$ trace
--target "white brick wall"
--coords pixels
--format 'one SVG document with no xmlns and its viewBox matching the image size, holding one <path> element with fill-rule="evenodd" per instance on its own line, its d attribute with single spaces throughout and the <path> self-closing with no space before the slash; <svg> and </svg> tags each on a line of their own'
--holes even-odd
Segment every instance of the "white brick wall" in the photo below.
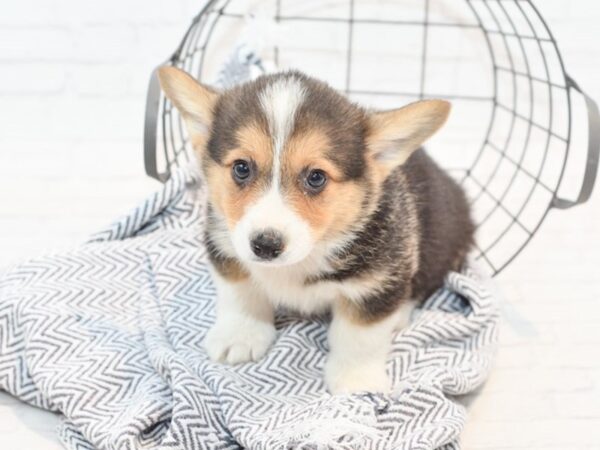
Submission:
<svg viewBox="0 0 600 450">
<path fill-rule="evenodd" d="M 172 52 L 202 1 L 182 0 L 3 0 L 0 10 L 0 265 L 48 247 L 72 244 L 127 209 L 157 185 L 144 176 L 141 149 L 146 85 L 150 70 Z M 598 449 L 600 440 L 600 274 L 600 195 L 598 191 L 589 204 L 567 212 L 553 211 L 531 245 L 499 279 L 508 299 L 502 304 L 506 318 L 495 372 L 480 395 L 471 399 L 471 418 L 464 436 L 465 449 Z M 600 100 L 599 1 L 540 0 L 536 3 L 556 36 L 569 72 L 594 98 Z M 0 394 L 0 447 L 25 450 L 59 448 L 53 433 L 56 417 L 20 404 L 15 400 Z"/>
<path fill-rule="evenodd" d="M 144 175 L 141 149 L 146 88 L 150 71 L 173 51 L 200 4 L 187 0 L 172 1 L 110 0 L 99 2 L 81 2 L 74 0 L 5 0 L 0 9 L 0 209 L 0 245 L 2 262 L 21 256 L 51 243 L 60 245 L 72 243 L 129 208 L 156 185 Z M 23 230 L 33 236 L 14 239 Z"/>
</svg>

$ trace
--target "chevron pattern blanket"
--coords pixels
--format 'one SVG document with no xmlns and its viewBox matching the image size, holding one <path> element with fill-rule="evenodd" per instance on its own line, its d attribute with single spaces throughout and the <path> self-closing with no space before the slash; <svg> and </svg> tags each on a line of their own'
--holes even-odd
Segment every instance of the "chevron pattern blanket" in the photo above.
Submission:
<svg viewBox="0 0 600 450">
<path fill-rule="evenodd" d="M 198 178 L 189 171 L 176 172 L 162 189 L 128 215 L 72 251 L 49 254 L 6 269 L 0 275 L 0 388 L 31 404 L 64 415 L 58 434 L 67 449 L 137 449 L 158 448 L 181 449 L 392 449 L 456 449 L 466 410 L 452 398 L 472 391 L 486 379 L 495 350 L 498 319 L 494 298 L 472 272 L 449 274 L 443 287 L 416 312 L 409 327 L 397 334 L 387 368 L 396 388 L 391 395 L 360 394 L 332 397 L 323 385 L 322 371 L 327 352 L 327 317 L 307 319 L 282 312 L 277 318 L 278 339 L 263 360 L 231 367 L 211 362 L 202 349 L 203 337 L 214 319 L 214 289 L 208 273 L 202 238 L 204 191 Z"/>
</svg>

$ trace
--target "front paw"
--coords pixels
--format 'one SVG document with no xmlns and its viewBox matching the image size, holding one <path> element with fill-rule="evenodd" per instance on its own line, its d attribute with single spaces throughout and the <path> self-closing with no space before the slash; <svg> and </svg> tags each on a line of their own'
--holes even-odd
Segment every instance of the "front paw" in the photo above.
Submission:
<svg viewBox="0 0 600 450">
<path fill-rule="evenodd" d="M 386 371 L 385 363 L 371 362 L 367 363 L 363 362 L 358 362 L 353 364 L 346 361 L 338 361 L 334 358 L 330 358 L 326 363 L 325 374 L 325 378 L 329 391 L 333 394 L 346 394 L 366 391 L 387 393 L 390 389 L 390 383 Z"/>
<path fill-rule="evenodd" d="M 209 356 L 213 361 L 231 364 L 236 364 L 251 361 L 257 361 L 264 355 L 275 339 L 276 335 L 275 327 L 271 324 L 248 318 L 240 321 L 233 320 L 229 321 L 217 321 L 207 334 L 204 345 Z"/>
</svg>

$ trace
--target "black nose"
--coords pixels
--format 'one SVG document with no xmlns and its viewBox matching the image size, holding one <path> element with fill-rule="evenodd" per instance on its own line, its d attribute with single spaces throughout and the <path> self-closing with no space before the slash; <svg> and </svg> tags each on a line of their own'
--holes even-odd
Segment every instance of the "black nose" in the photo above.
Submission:
<svg viewBox="0 0 600 450">
<path fill-rule="evenodd" d="M 283 236 L 275 230 L 268 229 L 254 235 L 251 240 L 250 245 L 255 255 L 264 260 L 271 260 L 279 256 L 282 252 L 284 247 Z"/>
</svg>

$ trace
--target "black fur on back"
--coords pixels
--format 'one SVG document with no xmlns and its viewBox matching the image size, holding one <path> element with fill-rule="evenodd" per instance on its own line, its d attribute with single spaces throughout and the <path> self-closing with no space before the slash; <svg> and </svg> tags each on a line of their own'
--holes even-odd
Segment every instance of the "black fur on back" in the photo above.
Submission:
<svg viewBox="0 0 600 450">
<path fill-rule="evenodd" d="M 412 280 L 413 295 L 417 298 L 426 298 L 442 285 L 445 275 L 451 270 L 460 270 L 466 256 L 474 243 L 473 238 L 475 228 L 471 219 L 469 205 L 464 193 L 457 183 L 445 172 L 437 166 L 423 150 L 417 150 L 402 168 L 408 179 L 408 187 L 415 199 L 419 218 L 420 237 L 419 254 L 419 269 Z"/>
</svg>

